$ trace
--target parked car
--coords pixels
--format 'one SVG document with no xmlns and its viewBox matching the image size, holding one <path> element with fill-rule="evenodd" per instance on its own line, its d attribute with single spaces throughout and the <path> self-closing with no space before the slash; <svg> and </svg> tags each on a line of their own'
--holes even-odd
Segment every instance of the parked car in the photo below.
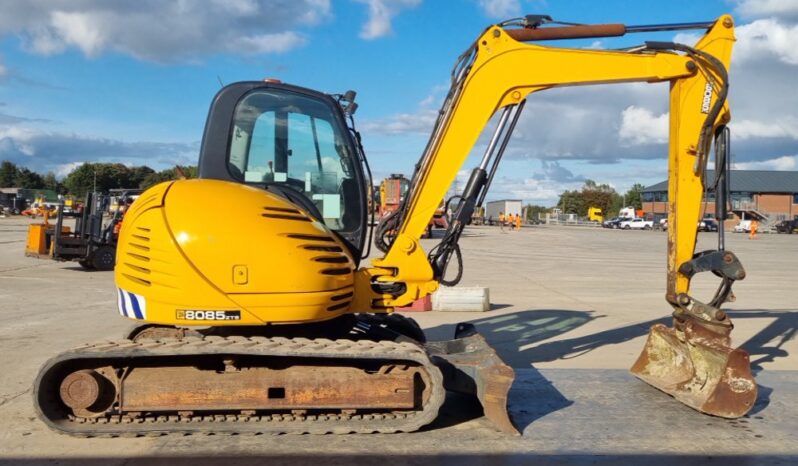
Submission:
<svg viewBox="0 0 798 466">
<path fill-rule="evenodd" d="M 741 220 L 738 224 L 734 226 L 733 231 L 733 232 L 738 233 L 749 233 L 751 228 L 751 220 Z"/>
<path fill-rule="evenodd" d="M 621 221 L 626 220 L 623 218 L 619 217 L 615 217 L 613 218 L 602 222 L 602 227 L 607 228 L 612 228 L 616 229 L 619 228 L 619 225 Z"/>
<path fill-rule="evenodd" d="M 634 229 L 647 230 L 651 230 L 653 227 L 653 220 L 646 220 L 643 218 L 634 218 L 636 219 L 625 220 L 620 223 L 620 228 L 626 230 Z"/>
<path fill-rule="evenodd" d="M 718 222 L 713 219 L 704 219 L 698 222 L 698 231 L 717 232 L 719 228 Z M 662 219 L 659 224 L 658 229 L 661 229 L 663 231 L 667 231 L 668 227 L 668 223 L 667 219 Z"/>
<path fill-rule="evenodd" d="M 785 233 L 787 234 L 798 233 L 798 219 L 791 220 L 785 220 L 781 221 L 775 225 L 776 233 Z"/>
<path fill-rule="evenodd" d="M 706 218 L 700 221 L 698 225 L 698 231 L 714 232 L 718 231 L 719 227 L 718 223 L 713 219 Z"/>
</svg>

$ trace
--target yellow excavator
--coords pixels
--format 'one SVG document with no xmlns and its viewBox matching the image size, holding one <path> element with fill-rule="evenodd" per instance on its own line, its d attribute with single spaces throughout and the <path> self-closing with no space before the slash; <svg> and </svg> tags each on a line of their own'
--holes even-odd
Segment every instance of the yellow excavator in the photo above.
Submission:
<svg viewBox="0 0 798 466">
<path fill-rule="evenodd" d="M 274 81 L 234 83 L 223 88 L 212 101 L 201 147 L 198 179 L 172 181 L 150 188 L 130 207 L 120 234 L 115 272 L 119 314 L 140 324 L 121 340 L 86 345 L 63 353 L 46 362 L 35 381 L 34 396 L 39 417 L 55 430 L 80 436 L 213 432 L 221 433 L 274 432 L 332 433 L 413 431 L 435 420 L 447 389 L 477 395 L 488 419 L 504 432 L 518 433 L 507 412 L 507 394 L 515 375 L 471 325 L 459 324 L 453 340 L 428 343 L 416 322 L 391 312 L 435 291 L 440 283 L 456 283 L 463 272 L 458 239 L 476 207 L 481 205 L 528 97 L 554 87 L 634 82 L 670 82 L 669 207 L 667 301 L 673 308 L 673 326 L 655 325 L 632 373 L 698 411 L 725 417 L 739 417 L 751 409 L 757 393 L 746 352 L 730 347 L 731 320 L 720 307 L 732 298 L 731 285 L 746 275 L 735 255 L 725 249 L 721 230 L 717 250 L 694 253 L 702 193 L 711 186 L 718 195 L 719 218 L 725 218 L 729 157 L 728 67 L 735 35 L 730 15 L 709 22 L 643 26 L 559 24 L 546 15 L 532 15 L 488 27 L 455 63 L 450 89 L 401 207 L 377 229 L 396 233 L 374 239 L 388 251 L 369 265 L 360 264 L 372 245 L 366 207 L 371 174 L 353 120 L 355 92 L 331 95 Z M 497 125 L 478 167 L 473 170 L 462 195 L 450 200 L 451 219 L 444 238 L 427 253 L 418 241 L 478 137 L 496 113 Z M 686 29 L 706 31 L 695 47 L 660 41 L 620 50 L 595 50 L 541 46 L 533 42 Z M 692 276 L 709 270 L 722 281 L 710 302 L 699 301 L 688 292 Z M 713 143 L 716 176 L 705 180 Z M 458 272 L 446 273 L 451 261 Z"/>
</svg>

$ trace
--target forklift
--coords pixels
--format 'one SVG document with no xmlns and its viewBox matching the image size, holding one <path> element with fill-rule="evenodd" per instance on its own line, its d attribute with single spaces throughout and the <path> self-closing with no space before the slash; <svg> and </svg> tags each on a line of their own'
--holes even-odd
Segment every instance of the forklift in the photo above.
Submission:
<svg viewBox="0 0 798 466">
<path fill-rule="evenodd" d="M 125 212 L 143 190 L 137 189 L 126 189 L 124 190 L 114 190 L 114 194 L 87 193 L 82 213 L 75 220 L 74 230 L 63 224 L 65 212 L 63 199 L 57 214 L 55 224 L 51 226 L 46 216 L 43 223 L 30 225 L 29 228 L 25 254 L 30 257 L 47 258 L 60 261 L 76 261 L 85 269 L 90 270 L 109 271 L 114 269 L 116 249 L 119 229 Z M 107 211 L 111 220 L 104 226 L 103 219 Z M 111 209 L 112 197 L 116 206 Z"/>
</svg>

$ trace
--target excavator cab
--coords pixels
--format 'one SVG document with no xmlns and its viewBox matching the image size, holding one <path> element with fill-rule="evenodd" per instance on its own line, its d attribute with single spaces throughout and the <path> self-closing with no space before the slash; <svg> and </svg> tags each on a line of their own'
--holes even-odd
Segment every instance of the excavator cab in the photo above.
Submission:
<svg viewBox="0 0 798 466">
<path fill-rule="evenodd" d="M 347 120 L 348 111 L 354 111 L 347 98 L 354 99 L 354 94 L 334 96 L 308 89 L 269 80 L 260 82 L 239 82 L 224 87 L 216 96 L 211 106 L 199 159 L 199 178 L 224 180 L 264 189 L 286 199 L 306 211 L 315 219 L 323 223 L 343 239 L 357 261 L 364 247 L 367 232 L 366 217 L 366 178 L 359 145 Z"/>
</svg>

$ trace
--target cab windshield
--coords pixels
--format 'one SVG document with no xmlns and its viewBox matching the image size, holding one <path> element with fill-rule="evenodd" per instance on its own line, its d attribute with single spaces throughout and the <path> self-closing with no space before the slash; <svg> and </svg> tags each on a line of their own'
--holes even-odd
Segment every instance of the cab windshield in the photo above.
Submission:
<svg viewBox="0 0 798 466">
<path fill-rule="evenodd" d="M 274 185 L 301 193 L 315 205 L 328 227 L 339 231 L 352 231 L 360 228 L 360 196 L 358 192 L 352 152 L 346 142 L 346 134 L 327 103 L 298 93 L 279 90 L 257 90 L 245 96 L 236 107 L 231 138 L 229 145 L 228 167 L 232 175 L 247 184 Z"/>
</svg>

